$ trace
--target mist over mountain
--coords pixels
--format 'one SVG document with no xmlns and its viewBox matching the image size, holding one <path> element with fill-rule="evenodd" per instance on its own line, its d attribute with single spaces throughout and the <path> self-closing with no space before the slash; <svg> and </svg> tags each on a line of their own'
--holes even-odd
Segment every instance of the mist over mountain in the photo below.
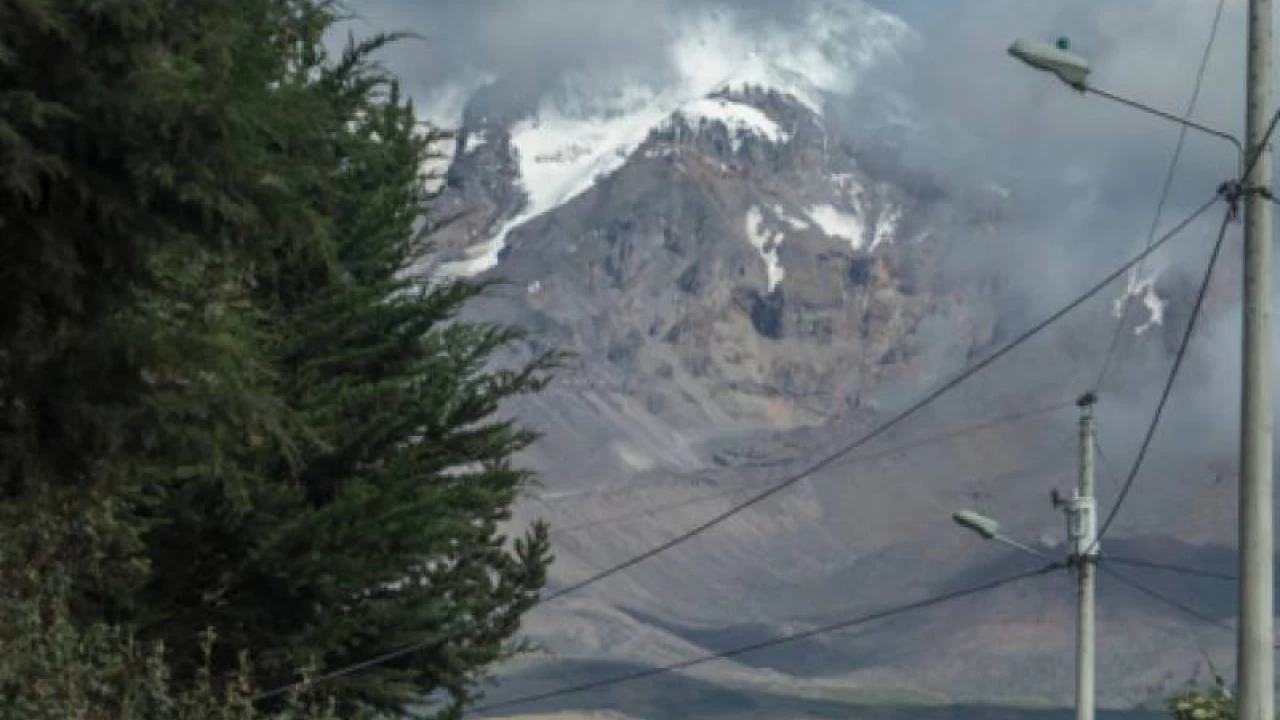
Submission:
<svg viewBox="0 0 1280 720">
<path fill-rule="evenodd" d="M 541 473 L 545 490 L 520 505 L 514 524 L 544 516 L 558 529 L 552 587 L 564 587 L 656 546 L 841 446 L 1052 312 L 1142 247 L 1178 130 L 1073 92 L 1009 59 L 1003 50 L 1015 36 L 1066 37 L 1094 61 L 1098 82 L 1179 112 L 1184 109 L 1214 2 L 1026 2 L 557 0 L 419 3 L 362 2 L 354 30 L 405 28 L 426 36 L 388 54 L 427 120 L 456 131 L 445 150 L 435 217 L 460 216 L 432 233 L 431 272 L 438 278 L 503 279 L 471 315 L 528 327 L 519 355 L 560 347 L 576 358 L 547 393 L 511 406 L 511 415 L 545 435 L 524 460 Z M 1220 209 L 1213 209 L 1155 257 L 1026 345 L 890 433 L 785 492 L 618 576 L 533 611 L 526 631 L 549 652 L 519 662 L 495 700 L 609 668 L 668 663 L 1017 572 L 1028 564 L 960 533 L 947 519 L 954 509 L 973 505 L 1048 551 L 1063 552 L 1062 516 L 1048 505 L 1049 490 L 1074 483 L 1075 409 L 1068 406 L 894 454 L 888 448 L 975 421 L 1071 399 L 1093 385 L 1121 316 L 1116 355 L 1100 394 L 1101 506 L 1114 502 L 1190 313 Z M 1073 598 L 1068 577 L 1058 575 L 847 633 L 688 670 L 691 682 L 876 704 L 886 697 L 936 704 L 1064 705 L 1070 702 Z M 1234 534 L 1234 443 L 1238 396 L 1238 245 L 1228 245 L 1154 450 L 1103 551 L 1223 569 Z M 1178 615 L 1102 577 L 1099 700 L 1124 709 L 1233 665 L 1229 634 Z M 1231 130 L 1240 125 L 1241 10 L 1228 3 L 1196 118 Z M 1159 230 L 1164 231 L 1208 199 L 1234 163 L 1213 141 L 1189 136 Z M 1158 575 L 1134 574 L 1217 617 L 1230 619 L 1232 584 L 1174 588 Z M 601 705 L 569 696 L 550 710 Z"/>
</svg>

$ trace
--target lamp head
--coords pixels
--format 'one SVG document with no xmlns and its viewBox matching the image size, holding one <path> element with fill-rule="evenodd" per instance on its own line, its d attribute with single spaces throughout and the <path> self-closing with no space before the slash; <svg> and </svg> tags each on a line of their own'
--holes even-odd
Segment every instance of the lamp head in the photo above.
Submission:
<svg viewBox="0 0 1280 720">
<path fill-rule="evenodd" d="M 962 510 L 953 514 L 953 520 L 960 525 L 975 532 L 986 539 L 993 539 L 997 536 L 1000 524 L 996 521 L 969 510 Z"/>
<path fill-rule="evenodd" d="M 1032 39 L 1019 39 L 1009 47 L 1008 52 L 1013 56 L 1034 68 L 1055 74 L 1065 83 L 1078 89 L 1083 88 L 1090 70 L 1088 60 L 1069 51 L 1070 45 L 1068 38 L 1059 38 L 1054 46 Z"/>
</svg>

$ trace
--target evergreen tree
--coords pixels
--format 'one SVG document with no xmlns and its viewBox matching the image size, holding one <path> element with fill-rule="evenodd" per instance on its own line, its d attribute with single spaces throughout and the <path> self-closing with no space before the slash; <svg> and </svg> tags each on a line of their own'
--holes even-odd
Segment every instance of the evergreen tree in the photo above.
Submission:
<svg viewBox="0 0 1280 720">
<path fill-rule="evenodd" d="M 145 596 L 147 636 L 176 640 L 210 625 L 218 631 L 214 666 L 230 673 L 238 650 L 249 648 L 260 685 L 290 683 L 296 668 L 314 660 L 323 668 L 343 667 L 435 638 L 420 649 L 328 683 L 344 713 L 366 708 L 401 715 L 429 695 L 448 698 L 440 713 L 456 715 L 474 696 L 476 682 L 488 666 L 514 649 L 510 641 L 545 580 L 549 543 L 543 525 L 513 540 L 501 532 L 511 504 L 532 476 L 510 460 L 535 437 L 498 414 L 505 399 L 540 389 L 557 358 L 547 355 L 516 369 L 493 368 L 493 355 L 519 336 L 512 328 L 456 320 L 456 313 L 485 288 L 460 281 L 436 286 L 414 271 L 426 250 L 413 236 L 425 197 L 421 168 L 438 136 L 422 130 L 392 79 L 368 59 L 389 37 L 352 46 L 336 61 L 325 57 L 315 36 L 292 79 L 325 101 L 308 106 L 327 126 L 327 146 L 308 149 L 315 166 L 306 174 L 315 212 L 325 218 L 329 250 L 278 256 L 256 276 L 257 293 L 271 323 L 278 394 L 309 433 L 295 458 L 270 443 L 246 455 L 245 466 L 256 468 L 256 480 L 230 484 L 213 474 L 175 488 L 160 514 L 166 521 L 147 537 L 155 570 Z M 197 658 L 187 658 L 181 671 L 195 669 Z"/>
<path fill-rule="evenodd" d="M 43 484 L 84 486 L 101 480 L 106 457 L 139 452 L 154 418 L 136 413 L 137 399 L 148 395 L 154 376 L 176 377 L 180 354 L 166 347 L 179 323 L 186 338 L 218 322 L 195 293 L 192 306 L 173 311 L 146 298 L 169 298 L 203 276 L 203 292 L 232 279 L 213 280 L 214 268 L 230 273 L 256 249 L 245 247 L 249 232 L 297 240 L 298 214 L 275 211 L 288 199 L 270 179 L 282 157 L 271 138 L 289 135 L 299 125 L 268 84 L 283 71 L 285 56 L 271 39 L 252 37 L 260 23 L 287 33 L 294 2 L 144 0 L 107 4 L 85 1 L 5 0 L 0 9 L 0 398 L 4 451 L 0 456 L 0 489 L 11 495 Z M 215 365 L 221 379 L 229 383 L 239 373 Z M 192 382 L 200 365 L 181 375 Z M 151 333 L 157 320 L 168 328 Z"/>
<path fill-rule="evenodd" d="M 290 159 L 280 139 L 304 134 L 308 121 L 290 111 L 270 82 L 287 70 L 286 40 L 303 28 L 302 0 L 137 0 L 121 4 L 79 0 L 3 0 L 0 4 L 0 503 L 59 514 L 76 532 L 62 533 L 59 545 L 26 544 L 25 578 L 58 561 L 75 577 L 75 608 L 92 616 L 123 612 L 148 567 L 139 538 L 149 518 L 132 512 L 157 497 L 157 488 L 195 472 L 226 470 L 229 450 L 248 433 L 272 437 L 288 448 L 288 415 L 270 392 L 270 370 L 245 282 L 266 237 L 300 246 L 311 243 L 307 228 L 314 224 L 273 174 Z M 85 544 L 108 533 L 113 541 Z"/>
<path fill-rule="evenodd" d="M 545 579 L 549 545 L 542 525 L 515 539 L 503 535 L 510 504 L 531 477 L 510 462 L 534 437 L 498 415 L 505 398 L 540 389 L 554 356 L 512 370 L 493 367 L 493 354 L 519 335 L 512 329 L 457 321 L 457 311 L 484 288 L 464 283 L 433 286 L 413 272 L 425 249 L 411 239 L 424 197 L 419 169 L 432 146 L 390 77 L 368 59 L 388 38 L 376 38 L 332 60 L 320 41 L 337 16 L 325 0 L 0 0 L 0 517 L 47 517 L 57 532 L 7 536 L 2 579 L 35 594 L 55 571 L 66 578 L 66 638 L 95 638 L 101 628 L 163 643 L 174 682 L 232 686 L 247 650 L 259 688 L 288 683 L 300 667 L 334 668 L 435 637 L 440 641 L 328 685 L 344 713 L 373 709 L 399 714 L 429 693 L 448 697 L 442 712 L 456 714 L 472 697 L 479 674 L 513 648 L 510 640 Z M 196 650 L 195 637 L 215 629 L 208 657 Z"/>
</svg>

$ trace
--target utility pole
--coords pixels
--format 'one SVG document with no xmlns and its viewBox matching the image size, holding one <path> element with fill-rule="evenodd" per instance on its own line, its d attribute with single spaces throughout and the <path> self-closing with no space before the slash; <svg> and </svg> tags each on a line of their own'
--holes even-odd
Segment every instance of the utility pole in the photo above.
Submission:
<svg viewBox="0 0 1280 720">
<path fill-rule="evenodd" d="M 1246 105 L 1246 159 L 1255 158 L 1244 182 L 1244 272 L 1240 478 L 1238 508 L 1240 569 L 1239 594 L 1240 601 L 1237 652 L 1238 695 L 1237 720 L 1274 720 L 1273 567 L 1272 391 L 1270 374 L 1271 258 L 1272 217 L 1269 201 L 1259 192 L 1270 184 L 1272 155 L 1263 143 L 1273 106 L 1272 50 L 1273 42 L 1273 0 L 1249 0 Z"/>
<path fill-rule="evenodd" d="M 1079 424 L 1080 443 L 1078 484 L 1069 498 L 1064 498 L 1055 489 L 1050 493 L 1054 508 L 1063 510 L 1067 518 L 1070 545 L 1069 564 L 1077 573 L 1077 641 L 1075 691 L 1076 720 L 1095 720 L 1095 599 L 1096 567 L 1099 557 L 1099 544 L 1095 492 L 1094 454 L 1095 446 L 1094 407 L 1097 395 L 1089 391 L 1076 401 L 1081 413 Z M 985 539 L 994 540 L 1041 559 L 1047 558 L 1044 554 L 1000 533 L 998 522 L 970 510 L 955 512 L 953 518 L 959 525 L 973 531 Z"/>
<path fill-rule="evenodd" d="M 1080 460 L 1078 486 L 1069 504 L 1068 510 L 1070 535 L 1073 543 L 1072 562 L 1077 574 L 1077 655 L 1075 699 L 1076 705 L 1076 720 L 1094 720 L 1095 712 L 1095 601 L 1096 561 L 1098 557 L 1096 507 L 1094 492 L 1094 426 L 1093 407 L 1097 397 L 1092 393 L 1085 393 L 1076 403 L 1081 410 L 1080 427 Z"/>
<path fill-rule="evenodd" d="M 1095 487 L 1094 458 L 1095 439 L 1094 416 L 1095 394 L 1089 391 L 1076 401 L 1081 413 L 1079 428 L 1080 438 L 1078 483 L 1068 500 L 1055 490 L 1050 493 L 1054 507 L 1063 510 L 1067 518 L 1070 544 L 1069 564 L 1077 573 L 1077 643 L 1075 689 L 1076 720 L 1095 720 L 1095 598 L 1096 566 L 1099 556 Z M 995 540 L 1037 558 L 1046 559 L 1045 554 L 1000 534 L 998 522 L 970 510 L 955 512 L 953 519 L 960 525 L 989 540 Z"/>
</svg>

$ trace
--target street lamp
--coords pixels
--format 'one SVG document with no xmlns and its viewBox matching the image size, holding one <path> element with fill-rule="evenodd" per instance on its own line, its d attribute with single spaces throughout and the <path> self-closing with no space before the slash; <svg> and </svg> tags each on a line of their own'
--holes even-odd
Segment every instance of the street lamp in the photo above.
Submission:
<svg viewBox="0 0 1280 720">
<path fill-rule="evenodd" d="M 1071 563 L 1078 569 L 1079 590 L 1077 598 L 1078 623 L 1077 632 L 1076 720 L 1094 720 L 1094 625 L 1092 571 L 1091 563 L 1094 557 L 1079 553 L 1090 552 L 1083 547 L 1084 542 L 1093 539 L 1076 533 L 1076 528 L 1081 528 L 1085 504 L 1080 502 L 1082 498 L 1077 495 L 1071 500 L 1060 504 L 1066 506 L 1075 545 Z M 985 539 L 996 541 L 1038 558 L 1047 558 L 1045 554 L 1000 534 L 999 522 L 969 510 L 961 510 L 953 514 L 953 520 L 961 526 L 974 532 Z"/>
<path fill-rule="evenodd" d="M 1230 142 L 1237 153 L 1239 169 L 1228 200 L 1244 199 L 1244 270 L 1242 286 L 1242 365 L 1240 454 L 1240 479 L 1238 493 L 1238 544 L 1240 561 L 1239 620 L 1237 631 L 1237 664 L 1240 690 L 1237 714 L 1241 720 L 1270 720 L 1274 714 L 1274 506 L 1271 344 L 1272 340 L 1272 248 L 1274 228 L 1269 187 L 1272 181 L 1270 138 L 1280 114 L 1273 115 L 1274 73 L 1274 4 L 1272 0 L 1248 0 L 1245 78 L 1245 145 L 1235 136 L 1087 85 L 1088 62 L 1071 53 L 1065 39 L 1055 47 L 1024 39 L 1011 44 L 1009 53 L 1038 70 L 1049 71 L 1080 92 L 1089 92 Z"/>
<path fill-rule="evenodd" d="M 1093 408 L 1096 398 L 1092 392 L 1078 398 L 1077 405 L 1081 409 L 1080 426 L 1080 460 L 1078 484 L 1070 498 L 1063 500 L 1055 490 L 1052 496 L 1055 507 L 1062 509 L 1067 514 L 1071 549 L 1068 563 L 1077 569 L 1077 641 L 1075 698 L 1077 720 L 1095 720 L 1095 618 L 1094 565 L 1098 559 L 1098 545 L 1096 532 L 1094 490 L 1094 425 Z M 998 522 L 972 511 L 962 510 L 952 515 L 955 522 L 987 539 L 999 542 L 1039 558 L 1046 558 L 1044 554 L 1000 534 Z"/>
<path fill-rule="evenodd" d="M 1088 92 L 1141 111 L 1230 142 L 1236 152 L 1240 170 L 1243 171 L 1245 153 L 1242 143 L 1231 134 L 1115 94 L 1087 83 L 1090 67 L 1085 58 L 1069 51 L 1067 42 L 1063 38 L 1056 46 L 1030 39 L 1017 39 L 1008 49 L 1009 54 L 1035 69 L 1051 73 L 1074 89 L 1082 93 Z"/>
<path fill-rule="evenodd" d="M 1002 535 L 999 532 L 999 523 L 995 520 L 969 510 L 962 510 L 954 513 L 952 517 L 957 524 L 976 533 L 985 539 L 996 541 L 1038 558 L 1047 559 L 1046 555 L 1024 544 Z"/>
<path fill-rule="evenodd" d="M 1053 73 L 1067 84 L 1078 90 L 1083 91 L 1087 89 L 1085 82 L 1090 70 L 1089 64 L 1086 59 L 1067 50 L 1065 41 L 1055 47 L 1032 39 L 1018 39 L 1010 46 L 1009 53 L 1025 63 L 1037 69 Z"/>
</svg>

